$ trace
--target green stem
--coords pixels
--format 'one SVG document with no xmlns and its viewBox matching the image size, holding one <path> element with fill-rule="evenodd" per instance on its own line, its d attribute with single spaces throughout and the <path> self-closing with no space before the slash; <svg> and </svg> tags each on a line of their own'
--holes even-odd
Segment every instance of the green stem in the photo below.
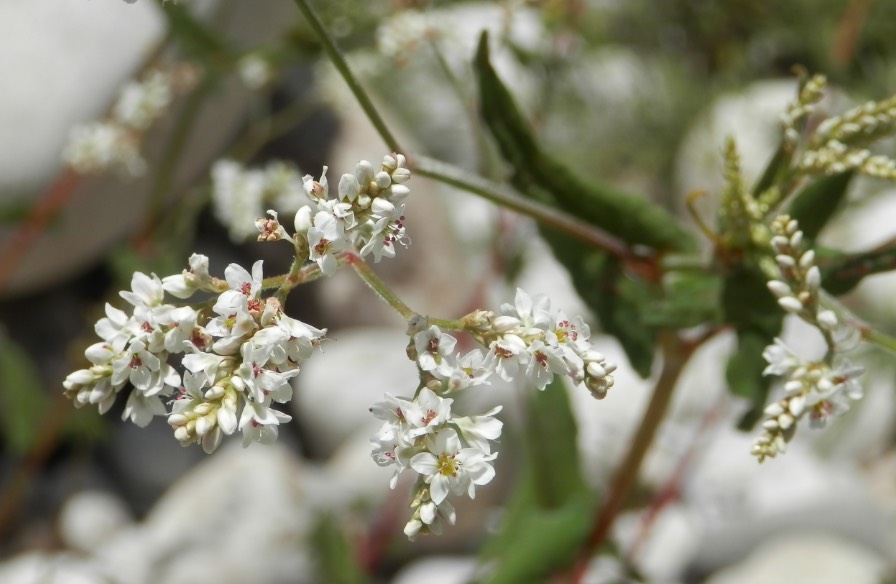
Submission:
<svg viewBox="0 0 896 584">
<path fill-rule="evenodd" d="M 293 129 L 297 123 L 307 118 L 312 109 L 312 104 L 305 101 L 297 100 L 292 104 L 252 126 L 246 133 L 243 138 L 230 149 L 229 157 L 241 161 L 246 161 L 252 158 L 262 147 Z"/>
<path fill-rule="evenodd" d="M 625 456 L 616 471 L 603 504 L 598 510 L 592 525 L 592 531 L 579 555 L 572 574 L 571 582 L 579 582 L 596 550 L 605 542 L 626 497 L 630 493 L 643 461 L 666 414 L 678 380 L 680 375 L 697 345 L 684 342 L 672 332 L 664 332 L 659 340 L 663 350 L 663 368 L 656 382 L 651 399 Z"/>
<path fill-rule="evenodd" d="M 394 152 L 401 152 L 398 142 L 391 133 L 367 94 L 351 71 L 343 55 L 338 48 L 307 0 L 293 0 L 320 41 L 323 46 L 324 51 L 345 81 L 361 107 L 372 124 L 386 144 Z"/>
<path fill-rule="evenodd" d="M 166 145 L 163 158 L 160 163 L 155 182 L 152 187 L 147 210 L 147 217 L 142 232 L 143 238 L 154 231 L 158 224 L 164 211 L 166 202 L 171 192 L 175 173 L 179 163 L 183 158 L 183 152 L 197 120 L 203 104 L 213 85 L 212 76 L 206 72 L 199 87 L 190 94 L 183 110 L 175 122 L 174 126 L 175 130 L 173 136 Z"/>
<path fill-rule="evenodd" d="M 568 234 L 590 245 L 604 250 L 620 258 L 630 259 L 632 254 L 629 248 L 620 240 L 609 235 L 570 215 L 540 203 L 523 198 L 507 187 L 488 180 L 463 169 L 451 165 L 422 155 L 410 157 L 413 171 L 419 174 L 480 196 L 485 199 L 535 219 L 543 224 Z"/>
<path fill-rule="evenodd" d="M 436 326 L 443 330 L 459 331 L 465 330 L 463 324 L 460 320 L 452 320 L 440 319 L 428 317 L 427 322 L 431 325 Z"/>
<path fill-rule="evenodd" d="M 896 338 L 893 337 L 871 327 L 862 327 L 861 332 L 862 338 L 868 342 L 876 345 L 892 353 L 896 354 Z"/>
<path fill-rule="evenodd" d="M 302 271 L 303 262 L 297 255 L 293 260 L 289 273 L 285 276 L 276 293 L 276 297 L 282 306 L 285 302 L 287 297 L 293 288 L 301 282 L 300 276 Z"/>
<path fill-rule="evenodd" d="M 418 314 L 406 305 L 373 271 L 359 256 L 351 252 L 343 252 L 340 259 L 351 265 L 360 278 L 381 298 L 396 310 L 405 320 L 409 320 L 418 315 Z"/>
</svg>

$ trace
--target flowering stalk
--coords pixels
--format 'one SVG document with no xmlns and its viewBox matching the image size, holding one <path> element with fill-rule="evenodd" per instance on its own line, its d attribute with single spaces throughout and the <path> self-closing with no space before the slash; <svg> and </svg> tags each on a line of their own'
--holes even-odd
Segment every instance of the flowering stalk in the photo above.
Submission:
<svg viewBox="0 0 896 584">
<path fill-rule="evenodd" d="M 353 74 L 340 50 L 336 47 L 335 43 L 311 6 L 306 0 L 295 0 L 295 3 L 320 41 L 325 53 L 343 78 L 367 117 L 387 146 L 395 152 L 401 151 L 400 145 L 390 131 L 369 97 Z"/>
<path fill-rule="evenodd" d="M 848 343 L 850 328 L 841 323 L 835 311 L 824 306 L 819 268 L 815 264 L 815 251 L 805 248 L 803 234 L 795 220 L 786 215 L 776 217 L 771 226 L 771 244 L 780 278 L 768 281 L 768 288 L 778 299 L 778 304 L 787 312 L 797 316 L 820 332 L 827 345 L 827 352 L 821 360 L 806 360 L 798 356 L 779 339 L 765 349 L 763 356 L 768 363 L 763 374 L 779 376 L 784 379 L 784 397 L 766 407 L 762 433 L 753 445 L 752 452 L 760 462 L 785 452 L 787 443 L 794 437 L 797 422 L 808 414 L 812 427 L 822 427 L 831 419 L 847 411 L 851 401 L 862 398 L 862 389 L 857 380 L 863 371 L 841 355 L 852 346 Z"/>
</svg>

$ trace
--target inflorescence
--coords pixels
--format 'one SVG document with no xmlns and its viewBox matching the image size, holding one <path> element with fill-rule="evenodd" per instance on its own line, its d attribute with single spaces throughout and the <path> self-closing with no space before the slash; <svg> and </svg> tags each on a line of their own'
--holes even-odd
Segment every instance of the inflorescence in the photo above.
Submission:
<svg viewBox="0 0 896 584">
<path fill-rule="evenodd" d="M 264 279 L 261 259 L 249 269 L 230 263 L 221 279 L 209 274 L 209 257 L 192 254 L 187 271 L 166 277 L 135 273 L 129 290 L 119 293 L 130 306 L 129 312 L 106 304 L 105 315 L 94 327 L 101 340 L 85 350 L 89 366 L 69 374 L 63 385 L 76 406 L 95 405 L 106 413 L 121 392 L 129 393 L 122 417 L 145 427 L 155 416 L 166 416 L 177 440 L 184 446 L 198 442 L 208 454 L 217 448 L 225 435 L 242 432 L 243 445 L 276 440 L 279 425 L 291 419 L 276 406 L 292 400 L 293 380 L 326 337 L 326 331 L 285 315 L 282 305 L 283 292 L 304 281 L 333 274 L 341 265 L 372 255 L 375 260 L 394 257 L 397 247 L 409 244 L 403 219 L 410 175 L 404 155 L 389 154 L 378 167 L 362 160 L 351 174 L 341 175 L 336 193 L 331 193 L 325 170 L 318 179 L 306 174 L 300 183 L 308 202 L 296 211 L 292 235 L 282 226 L 275 210 L 255 220 L 259 241 L 290 241 L 297 258 L 288 276 Z M 573 320 L 552 309 L 547 296 L 532 297 L 518 289 L 514 304 L 504 304 L 498 312 L 478 310 L 455 322 L 454 330 L 465 331 L 483 345 L 464 354 L 454 353 L 458 340 L 419 315 L 410 316 L 408 354 L 417 364 L 421 382 L 412 398 L 388 396 L 370 409 L 384 423 L 372 440 L 372 456 L 378 465 L 394 467 L 393 488 L 401 471 L 409 469 L 418 474 L 406 535 L 440 531 L 444 523 L 454 523 L 455 513 L 447 494 L 475 496 L 475 487 L 489 483 L 494 476 L 492 443 L 500 437 L 502 424 L 495 416 L 502 407 L 461 416 L 453 409 L 454 394 L 488 383 L 493 374 L 505 380 L 522 379 L 542 390 L 558 375 L 567 376 L 601 400 L 612 385 L 615 366 L 589 344 L 590 329 L 579 316 Z M 298 188 L 288 169 L 248 174 L 237 166 L 217 166 L 215 173 L 227 173 L 232 182 L 249 181 L 275 198 Z M 169 297 L 189 302 L 165 301 Z"/>
</svg>

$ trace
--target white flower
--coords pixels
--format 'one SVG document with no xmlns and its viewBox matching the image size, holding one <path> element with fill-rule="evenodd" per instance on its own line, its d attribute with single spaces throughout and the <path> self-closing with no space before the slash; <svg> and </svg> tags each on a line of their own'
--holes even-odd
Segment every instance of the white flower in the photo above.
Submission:
<svg viewBox="0 0 896 584">
<path fill-rule="evenodd" d="M 274 442 L 278 435 L 278 425 L 290 421 L 291 417 L 264 404 L 255 402 L 247 402 L 244 406 L 239 422 L 239 428 L 243 435 L 242 443 L 245 448 L 253 442 L 268 444 Z"/>
<path fill-rule="evenodd" d="M 149 424 L 154 416 L 165 415 L 167 412 L 164 404 L 159 395 L 148 395 L 140 390 L 134 389 L 131 392 L 122 415 L 123 420 L 129 419 L 138 426 L 145 427 Z"/>
<path fill-rule="evenodd" d="M 505 303 L 501 307 L 502 313 L 519 319 L 522 328 L 534 328 L 546 331 L 553 328 L 553 319 L 550 309 L 550 299 L 545 295 L 538 295 L 533 299 L 522 288 L 517 288 L 513 305 Z"/>
<path fill-rule="evenodd" d="M 487 484 L 494 476 L 494 468 L 489 464 L 498 454 L 487 454 L 476 448 L 462 448 L 457 433 L 449 428 L 427 438 L 428 451 L 417 454 L 410 461 L 410 467 L 423 476 L 429 486 L 432 500 L 436 505 L 442 504 L 450 491 L 456 494 L 466 493 L 471 498 L 475 498 L 475 486 Z"/>
<path fill-rule="evenodd" d="M 185 270 L 180 274 L 168 276 L 162 279 L 162 286 L 165 291 L 178 298 L 185 299 L 190 297 L 198 290 L 212 290 L 213 280 L 208 271 L 209 261 L 207 256 L 193 253 L 188 260 L 189 270 Z"/>
<path fill-rule="evenodd" d="M 309 259 L 316 262 L 325 275 L 329 276 L 336 272 L 338 263 L 335 255 L 348 248 L 348 244 L 343 237 L 343 233 L 340 228 L 342 224 L 329 212 L 321 211 L 315 214 L 313 224 L 308 230 L 307 236 L 309 247 Z"/>
<path fill-rule="evenodd" d="M 151 309 L 159 307 L 163 304 L 164 296 L 164 291 L 161 280 L 154 274 L 148 276 L 140 272 L 135 272 L 132 278 L 131 285 L 132 291 L 120 291 L 120 296 L 135 307 L 140 308 L 147 308 Z"/>
<path fill-rule="evenodd" d="M 501 434 L 503 422 L 493 417 L 502 410 L 502 406 L 498 406 L 481 415 L 452 418 L 451 423 L 458 428 L 467 444 L 487 454 L 491 452 L 491 442 L 497 440 Z"/>
<path fill-rule="evenodd" d="M 788 376 L 799 367 L 802 365 L 802 360 L 789 348 L 784 343 L 780 338 L 775 338 L 774 343 L 766 347 L 762 354 L 763 358 L 770 364 L 763 370 L 763 375 Z"/>
<path fill-rule="evenodd" d="M 527 348 L 529 355 L 525 372 L 526 377 L 535 384 L 539 390 L 543 390 L 553 379 L 555 374 L 567 374 L 569 370 L 559 349 L 546 346 L 541 340 L 535 340 Z"/>
<path fill-rule="evenodd" d="M 453 336 L 441 332 L 440 328 L 434 325 L 415 334 L 413 339 L 417 355 L 417 363 L 421 369 L 448 378 L 455 368 L 452 358 L 456 340 Z"/>
<path fill-rule="evenodd" d="M 494 372 L 494 362 L 493 355 L 486 355 L 479 349 L 473 349 L 466 354 L 458 357 L 457 362 L 457 368 L 453 369 L 448 380 L 446 391 L 452 392 L 478 385 L 489 383 L 488 379 Z"/>
<path fill-rule="evenodd" d="M 117 385 L 127 380 L 136 388 L 148 391 L 154 388 L 161 389 L 160 383 L 160 372 L 161 362 L 158 356 L 146 350 L 145 344 L 139 340 L 134 340 L 120 357 L 113 362 L 112 385 Z"/>
<path fill-rule="evenodd" d="M 412 402 L 405 405 L 404 410 L 405 421 L 408 426 L 407 434 L 410 439 L 433 433 L 449 421 L 451 414 L 451 405 L 454 401 L 449 398 L 441 398 L 428 388 L 424 387 Z"/>
<path fill-rule="evenodd" d="M 504 381 L 512 381 L 518 372 L 521 365 L 525 363 L 528 356 L 527 345 L 519 336 L 512 334 L 505 334 L 499 339 L 491 343 L 489 359 L 493 359 L 495 366 L 495 371 Z"/>
<path fill-rule="evenodd" d="M 100 173 L 109 170 L 119 170 L 130 176 L 139 176 L 145 172 L 146 164 L 139 150 L 139 140 L 131 130 L 109 121 L 75 126 L 71 131 L 63 155 L 64 161 L 75 171 L 82 174 Z"/>
</svg>

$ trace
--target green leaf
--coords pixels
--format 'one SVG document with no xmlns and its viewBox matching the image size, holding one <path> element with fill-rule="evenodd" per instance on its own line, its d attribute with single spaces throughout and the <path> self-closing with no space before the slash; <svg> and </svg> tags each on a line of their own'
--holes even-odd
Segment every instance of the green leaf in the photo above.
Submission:
<svg viewBox="0 0 896 584">
<path fill-rule="evenodd" d="M 782 142 L 778 147 L 766 166 L 763 173 L 754 186 L 752 192 L 753 196 L 757 197 L 778 182 L 781 175 L 787 171 L 793 154 L 786 152 Z"/>
<path fill-rule="evenodd" d="M 545 508 L 559 507 L 572 497 L 582 494 L 586 489 L 579 465 L 576 421 L 572 413 L 566 388 L 562 379 L 558 377 L 543 390 L 532 392 L 527 418 L 525 437 L 527 443 L 529 462 L 538 471 L 534 477 L 535 495 L 538 506 Z"/>
<path fill-rule="evenodd" d="M 790 205 L 788 212 L 790 216 L 798 221 L 801 230 L 806 238 L 814 240 L 840 207 L 845 197 L 854 172 L 849 171 L 835 175 L 823 177 L 813 182 L 804 188 L 795 196 Z"/>
<path fill-rule="evenodd" d="M 762 374 L 767 364 L 762 356 L 763 350 L 771 341 L 768 337 L 754 329 L 745 329 L 737 331 L 738 346 L 734 353 L 730 356 L 726 367 L 725 374 L 729 389 L 734 394 L 746 398 L 749 402 L 749 409 L 741 418 L 738 423 L 738 428 L 744 431 L 750 431 L 761 418 L 767 399 L 771 384 L 772 378 Z"/>
<path fill-rule="evenodd" d="M 690 233 L 679 224 L 676 218 L 644 198 L 578 175 L 570 168 L 541 150 L 517 104 L 494 70 L 489 60 L 487 32 L 482 33 L 474 64 L 479 81 L 481 113 L 498 146 L 499 150 L 512 169 L 511 183 L 525 195 L 553 205 L 583 219 L 631 245 L 644 245 L 663 250 L 673 249 L 677 250 L 694 249 L 694 241 Z"/>
<path fill-rule="evenodd" d="M 822 276 L 822 287 L 831 294 L 838 295 L 847 293 L 860 283 L 867 276 L 896 270 L 896 245 L 889 245 L 872 251 L 862 253 L 841 255 L 834 258 L 820 258 L 819 265 Z"/>
<path fill-rule="evenodd" d="M 664 297 L 654 302 L 650 308 L 644 313 L 643 320 L 646 325 L 655 328 L 680 329 L 693 327 L 708 323 L 721 323 L 722 315 L 718 301 L 723 280 L 718 275 L 702 272 L 694 272 L 679 275 L 666 285 Z"/>
<path fill-rule="evenodd" d="M 13 453 L 20 455 L 27 453 L 38 440 L 43 418 L 47 417 L 50 404 L 37 369 L 27 352 L 0 330 L 0 421 L 5 442 Z"/>
<path fill-rule="evenodd" d="M 237 52 L 225 39 L 194 17 L 189 7 L 183 6 L 176 3 L 165 3 L 159 6 L 168 23 L 169 29 L 179 42 L 186 56 L 194 58 L 203 63 L 218 63 L 222 57 L 231 60 L 236 58 Z"/>
<path fill-rule="evenodd" d="M 329 513 L 322 513 L 318 518 L 311 535 L 310 540 L 317 571 L 318 581 L 336 584 L 363 584 L 370 581 L 359 564 L 351 546 L 337 517 Z"/>
<path fill-rule="evenodd" d="M 533 505 L 531 494 L 526 492 L 531 486 L 531 471 L 520 482 L 516 496 L 507 509 L 502 532 L 490 540 L 483 554 L 483 562 L 493 566 L 493 571 L 480 582 L 484 584 L 540 584 L 549 581 L 550 576 L 568 567 L 572 562 L 587 536 L 592 516 L 593 506 L 581 498 L 567 501 L 563 506 L 551 509 L 544 509 Z"/>
<path fill-rule="evenodd" d="M 773 341 L 780 331 L 783 320 L 783 314 L 774 297 L 767 289 L 764 278 L 758 270 L 745 266 L 736 266 L 725 278 L 722 291 L 722 304 L 725 316 L 725 321 L 733 325 L 737 333 L 738 346 L 726 365 L 726 378 L 730 391 L 749 400 L 750 409 L 740 422 L 739 427 L 744 430 L 750 429 L 760 417 L 765 404 L 772 379 L 761 374 L 767 365 L 762 357 L 763 349 Z"/>
<path fill-rule="evenodd" d="M 482 554 L 485 563 L 493 566 L 493 571 L 482 581 L 491 584 L 520 584 L 545 582 L 550 575 L 568 566 L 575 557 L 588 533 L 594 507 L 581 474 L 578 460 L 577 431 L 564 384 L 559 378 L 542 390 L 531 393 L 524 435 L 527 459 L 505 512 L 501 530 L 485 544 Z"/>
</svg>

